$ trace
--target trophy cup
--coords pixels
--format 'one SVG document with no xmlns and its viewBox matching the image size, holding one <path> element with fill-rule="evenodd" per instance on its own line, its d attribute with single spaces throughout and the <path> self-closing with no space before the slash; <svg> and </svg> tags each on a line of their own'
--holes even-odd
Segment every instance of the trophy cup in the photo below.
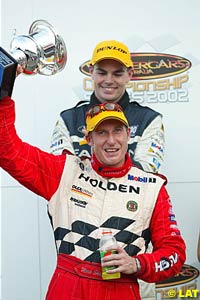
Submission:
<svg viewBox="0 0 200 300">
<path fill-rule="evenodd" d="M 29 31 L 29 35 L 23 35 L 15 36 L 12 40 L 10 45 L 10 49 L 9 53 L 0 47 L 0 99 L 6 96 L 11 96 L 16 76 L 17 65 L 19 64 L 22 68 L 24 74 L 31 75 L 35 74 L 48 75 L 53 75 L 62 70 L 65 66 L 67 59 L 67 53 L 66 49 L 65 44 L 62 38 L 56 31 L 51 24 L 44 20 L 36 20 L 31 24 Z"/>
</svg>

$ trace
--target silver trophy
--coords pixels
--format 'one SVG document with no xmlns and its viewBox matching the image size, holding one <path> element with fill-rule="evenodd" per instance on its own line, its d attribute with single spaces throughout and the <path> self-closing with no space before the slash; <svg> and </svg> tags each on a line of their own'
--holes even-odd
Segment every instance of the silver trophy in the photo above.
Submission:
<svg viewBox="0 0 200 300">
<path fill-rule="evenodd" d="M 23 69 L 24 74 L 31 75 L 35 74 L 48 75 L 53 75 L 62 70 L 65 66 L 67 59 L 67 53 L 66 49 L 65 44 L 62 38 L 56 31 L 51 24 L 44 20 L 36 20 L 31 24 L 29 31 L 29 35 L 24 35 L 14 36 L 12 40 L 10 46 L 10 50 L 8 54 L 4 49 L 0 47 L 0 99 L 6 96 L 11 96 L 14 83 L 16 75 L 17 65 L 19 64 Z"/>
</svg>

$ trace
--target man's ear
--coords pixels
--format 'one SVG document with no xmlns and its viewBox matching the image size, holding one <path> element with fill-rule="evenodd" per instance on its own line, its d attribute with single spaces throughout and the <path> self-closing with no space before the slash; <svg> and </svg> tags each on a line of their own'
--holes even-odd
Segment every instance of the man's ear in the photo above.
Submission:
<svg viewBox="0 0 200 300">
<path fill-rule="evenodd" d="M 86 135 L 85 138 L 88 144 L 88 145 L 92 146 L 92 142 L 91 133 L 90 133 Z"/>
<path fill-rule="evenodd" d="M 94 70 L 94 66 L 90 65 L 88 66 L 90 74 L 92 75 Z"/>
<path fill-rule="evenodd" d="M 133 68 L 129 68 L 128 70 L 129 80 L 130 81 L 133 75 L 133 70 L 134 72 Z"/>
<path fill-rule="evenodd" d="M 127 129 L 128 139 L 129 142 L 130 138 L 131 130 L 129 126 Z"/>
</svg>

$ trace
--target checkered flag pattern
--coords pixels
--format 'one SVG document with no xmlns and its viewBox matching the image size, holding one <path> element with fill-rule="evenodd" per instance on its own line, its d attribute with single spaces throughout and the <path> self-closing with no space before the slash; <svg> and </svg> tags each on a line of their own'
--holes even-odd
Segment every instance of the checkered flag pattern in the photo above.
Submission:
<svg viewBox="0 0 200 300">
<path fill-rule="evenodd" d="M 99 247 L 99 228 L 91 224 L 78 220 L 73 222 L 71 226 L 71 230 L 65 228 L 57 227 L 54 233 L 58 251 L 58 253 L 62 253 L 75 256 L 80 258 L 86 261 L 93 262 L 100 262 Z M 149 229 L 144 230 L 140 235 L 134 233 L 129 230 L 129 226 L 135 222 L 135 220 L 119 217 L 115 217 L 113 216 L 100 225 L 100 228 L 108 228 L 112 229 L 115 237 L 119 245 L 123 247 L 130 256 L 136 255 L 141 251 L 141 247 L 138 245 L 144 245 L 144 242 L 146 248 L 149 241 Z"/>
</svg>

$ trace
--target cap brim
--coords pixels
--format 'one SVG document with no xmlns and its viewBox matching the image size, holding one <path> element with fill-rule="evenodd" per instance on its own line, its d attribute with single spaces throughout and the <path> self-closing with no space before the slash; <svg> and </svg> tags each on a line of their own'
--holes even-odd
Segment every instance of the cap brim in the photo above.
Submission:
<svg viewBox="0 0 200 300">
<path fill-rule="evenodd" d="M 124 124 L 124 125 L 128 127 L 129 125 L 127 120 L 123 112 L 115 111 L 104 111 L 91 118 L 87 120 L 86 121 L 87 126 L 86 129 L 87 133 L 88 133 L 95 130 L 100 124 L 101 123 L 106 120 L 117 120 Z"/>
<path fill-rule="evenodd" d="M 124 124 L 127 128 L 128 126 L 128 125 L 126 121 L 121 119 L 122 118 L 116 117 L 105 117 L 105 118 L 99 121 L 95 126 L 93 130 L 94 130 L 103 122 L 107 120 L 117 120 Z"/>
<path fill-rule="evenodd" d="M 120 63 L 126 67 L 127 67 L 127 64 L 123 61 L 117 58 L 109 56 L 105 56 L 107 57 L 103 57 L 98 59 L 94 61 L 91 60 L 89 63 L 90 65 L 94 65 L 99 62 L 103 60 L 108 60 L 108 59 L 116 61 Z"/>
</svg>

